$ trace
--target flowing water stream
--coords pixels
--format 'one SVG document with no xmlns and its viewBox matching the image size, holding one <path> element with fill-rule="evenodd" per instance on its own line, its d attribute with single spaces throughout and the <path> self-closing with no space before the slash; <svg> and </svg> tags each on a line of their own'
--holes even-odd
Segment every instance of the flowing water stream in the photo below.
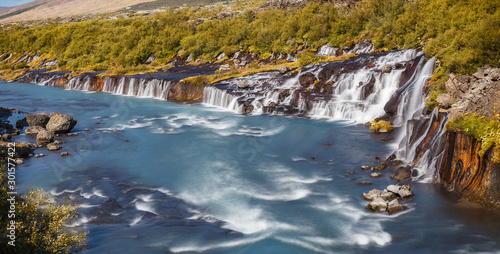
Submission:
<svg viewBox="0 0 500 254">
<path fill-rule="evenodd" d="M 233 92 L 238 79 L 205 88 L 205 104 L 181 104 L 165 101 L 162 95 L 169 85 L 168 81 L 122 79 L 117 86 L 104 83 L 106 93 L 84 92 L 30 84 L 0 82 L 1 105 L 32 113 L 62 112 L 73 116 L 79 121 L 74 131 L 78 136 L 61 137 L 63 149 L 57 152 L 50 152 L 42 148 L 35 152 L 47 154 L 44 158 L 30 159 L 18 169 L 18 183 L 23 189 L 44 188 L 63 202 L 77 202 L 80 206 L 78 219 L 68 223 L 70 228 L 89 231 L 87 253 L 374 253 L 469 253 L 473 252 L 496 253 L 500 247 L 500 221 L 498 216 L 486 210 L 457 205 L 454 195 L 433 184 L 411 183 L 415 195 L 409 204 L 410 209 L 397 215 L 374 214 L 365 209 L 367 202 L 361 198 L 362 193 L 375 188 L 382 189 L 394 182 L 387 171 L 380 179 L 370 179 L 369 173 L 360 169 L 360 165 L 376 166 L 375 157 L 385 157 L 393 153 L 398 141 L 380 142 L 385 135 L 372 134 L 367 127 L 354 125 L 383 114 L 384 104 L 397 92 L 403 93 L 395 115 L 402 127 L 410 117 L 418 116 L 422 98 L 419 94 L 434 65 L 433 61 L 416 60 L 413 74 L 402 80 L 403 69 L 382 75 L 376 69 L 386 64 L 415 59 L 419 53 L 415 51 L 405 51 L 379 58 L 372 69 L 364 68 L 332 77 L 334 92 L 327 99 L 283 96 L 278 96 L 284 89 L 291 96 L 301 89 L 294 77 L 276 83 L 270 88 L 273 73 L 263 73 L 245 78 L 255 89 Z M 308 115 L 320 119 L 310 119 L 262 114 L 262 107 L 272 102 L 278 104 L 294 104 Z M 370 79 L 375 79 L 372 94 L 359 98 L 360 91 L 348 84 L 366 83 Z M 250 116 L 240 115 L 241 100 L 249 100 L 255 108 Z M 71 83 L 67 89 L 85 90 L 86 79 Z M 356 185 L 360 181 L 373 181 L 373 186 Z M 325 66 L 321 65 L 302 70 L 313 72 Z M 17 140 L 35 141 L 23 134 Z M 71 152 L 69 157 L 59 157 L 61 151 Z"/>
</svg>

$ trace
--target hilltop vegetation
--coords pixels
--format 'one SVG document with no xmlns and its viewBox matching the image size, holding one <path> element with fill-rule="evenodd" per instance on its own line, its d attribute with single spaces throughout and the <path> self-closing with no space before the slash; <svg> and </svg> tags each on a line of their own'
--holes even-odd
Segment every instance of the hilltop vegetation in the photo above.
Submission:
<svg viewBox="0 0 500 254">
<path fill-rule="evenodd" d="M 242 10 L 228 18 L 210 18 L 229 9 L 228 5 L 216 4 L 210 8 L 196 7 L 171 9 L 149 16 L 121 17 L 96 19 L 59 25 L 54 22 L 42 25 L 6 25 L 0 32 L 0 51 L 4 53 L 17 53 L 17 58 L 28 52 L 43 54 L 39 61 L 59 59 L 57 69 L 74 71 L 111 70 L 119 68 L 136 67 L 144 63 L 153 53 L 157 59 L 146 69 L 165 65 L 177 53 L 184 59 L 191 56 L 195 59 L 211 60 L 223 51 L 227 57 L 240 50 L 256 54 L 265 60 L 273 52 L 295 54 L 299 52 L 305 56 L 327 42 L 334 46 L 349 46 L 366 39 L 371 40 L 377 49 L 385 50 L 422 47 L 429 56 L 436 56 L 445 72 L 470 73 L 476 68 L 487 63 L 498 67 L 500 56 L 500 14 L 498 2 L 483 0 L 420 0 L 416 1 L 398 0 L 363 0 L 353 7 L 335 8 L 335 3 L 323 2 L 312 2 L 298 9 L 285 9 L 269 8 L 254 10 L 263 2 L 236 2 L 229 7 Z M 21 69 L 27 67 L 6 61 L 0 69 Z M 29 66 L 36 66 L 36 61 Z"/>
</svg>

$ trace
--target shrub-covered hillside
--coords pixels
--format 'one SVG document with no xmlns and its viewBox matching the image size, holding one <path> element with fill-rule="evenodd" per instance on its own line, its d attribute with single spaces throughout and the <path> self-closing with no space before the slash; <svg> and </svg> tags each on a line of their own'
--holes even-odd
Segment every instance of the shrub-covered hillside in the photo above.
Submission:
<svg viewBox="0 0 500 254">
<path fill-rule="evenodd" d="M 337 9 L 334 3 L 324 2 L 312 2 L 303 7 L 294 9 L 257 8 L 262 2 L 237 2 L 229 6 L 218 4 L 208 7 L 194 7 L 173 9 L 147 16 L 124 17 L 120 15 L 64 24 L 43 21 L 43 25 L 25 24 L 5 25 L 0 32 L 0 51 L 4 53 L 17 53 L 19 58 L 24 52 L 43 53 L 42 58 L 60 60 L 57 67 L 66 70 L 104 70 L 141 65 L 153 53 L 157 58 L 153 65 L 163 65 L 179 51 L 181 57 L 186 58 L 191 55 L 195 58 L 212 59 L 222 52 L 229 56 L 239 50 L 256 53 L 263 58 L 270 56 L 271 52 L 288 53 L 313 50 L 327 42 L 334 46 L 346 46 L 365 39 L 371 40 L 377 49 L 410 48 L 422 46 L 428 55 L 436 55 L 441 66 L 447 71 L 467 73 L 487 63 L 498 67 L 500 56 L 500 14 L 498 1 L 483 0 L 361 0 L 354 6 Z M 242 10 L 213 18 L 220 12 L 227 12 L 229 8 Z M 22 68 L 27 66 L 16 66 L 6 63 L 1 68 Z"/>
</svg>

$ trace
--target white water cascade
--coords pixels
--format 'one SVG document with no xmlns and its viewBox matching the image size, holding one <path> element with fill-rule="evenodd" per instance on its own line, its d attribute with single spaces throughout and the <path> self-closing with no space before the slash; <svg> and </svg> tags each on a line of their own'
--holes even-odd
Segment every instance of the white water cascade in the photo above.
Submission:
<svg viewBox="0 0 500 254">
<path fill-rule="evenodd" d="M 169 81 L 157 79 L 136 78 L 126 77 L 121 77 L 117 78 L 105 77 L 103 86 L 102 91 L 105 92 L 123 95 L 140 97 L 167 100 L 171 82 Z"/>
<path fill-rule="evenodd" d="M 66 89 L 71 90 L 87 91 L 91 91 L 91 86 L 92 78 L 91 76 L 83 75 L 79 75 L 69 80 L 67 84 L 66 85 Z"/>
<path fill-rule="evenodd" d="M 204 103 L 243 113 L 242 103 L 251 104 L 253 114 L 261 113 L 263 109 L 279 105 L 290 108 L 294 107 L 299 113 L 306 114 L 312 117 L 353 120 L 357 122 L 366 122 L 385 114 L 384 107 L 394 94 L 398 91 L 401 97 L 395 118 L 397 126 L 401 126 L 414 113 L 416 108 L 421 105 L 421 96 L 411 91 L 420 91 L 425 83 L 432 73 L 434 64 L 434 59 L 425 63 L 422 52 L 416 50 L 393 51 L 383 55 L 367 55 L 344 61 L 348 66 L 355 66 L 352 71 L 338 62 L 324 63 L 303 67 L 296 76 L 287 78 L 275 71 L 250 75 L 245 77 L 232 79 L 206 87 L 204 93 Z M 316 81 L 307 87 L 300 84 L 299 77 L 307 75 L 312 76 Z M 315 85 L 321 78 L 323 83 L 332 85 L 330 89 L 315 90 Z M 411 66 L 416 69 L 409 78 L 401 76 Z M 243 81 L 248 84 L 248 88 L 244 89 L 238 88 L 237 83 Z M 382 72 L 383 66 L 392 66 L 390 72 Z M 326 78 L 324 73 L 331 73 Z M 274 110 L 273 114 L 280 114 Z M 334 71 L 328 71 L 329 67 Z"/>
</svg>

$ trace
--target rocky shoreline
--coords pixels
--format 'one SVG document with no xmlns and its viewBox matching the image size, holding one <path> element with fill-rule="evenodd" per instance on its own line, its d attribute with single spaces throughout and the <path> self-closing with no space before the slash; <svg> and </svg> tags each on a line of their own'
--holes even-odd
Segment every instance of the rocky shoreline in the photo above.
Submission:
<svg viewBox="0 0 500 254">
<path fill-rule="evenodd" d="M 2 141 L 0 144 L 2 151 L 7 150 L 8 144 L 14 142 L 16 145 L 16 155 L 15 163 L 20 166 L 28 159 L 32 157 L 37 158 L 44 157 L 44 153 L 35 153 L 36 149 L 44 147 L 49 151 L 56 151 L 62 148 L 61 144 L 67 143 L 66 141 L 56 140 L 56 138 L 63 138 L 67 136 L 79 135 L 76 133 L 70 133 L 77 123 L 77 120 L 67 114 L 63 114 L 58 112 L 54 112 L 49 115 L 45 114 L 30 114 L 13 109 L 5 108 L 0 108 L 0 133 Z M 15 137 L 24 131 L 26 135 L 35 139 L 36 143 L 28 143 L 24 142 L 20 143 L 15 141 Z M 15 123 L 15 127 L 7 120 L 13 114 L 27 115 Z M 64 151 L 60 152 L 60 156 L 67 156 L 71 153 Z"/>
</svg>

